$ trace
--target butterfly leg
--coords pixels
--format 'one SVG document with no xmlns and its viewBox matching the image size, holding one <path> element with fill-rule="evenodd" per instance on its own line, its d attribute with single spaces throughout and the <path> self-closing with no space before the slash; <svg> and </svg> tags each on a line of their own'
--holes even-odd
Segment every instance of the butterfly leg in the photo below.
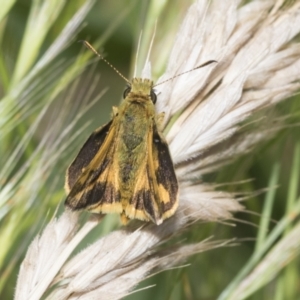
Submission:
<svg viewBox="0 0 300 300">
<path fill-rule="evenodd" d="M 165 114 L 166 113 L 163 112 L 159 113 L 156 117 L 156 124 L 158 128 L 158 129 L 160 133 L 163 129 L 164 125 L 164 120 Z"/>
<path fill-rule="evenodd" d="M 115 117 L 118 113 L 118 108 L 114 106 L 112 108 L 113 112 L 112 110 L 112 117 Z"/>
</svg>

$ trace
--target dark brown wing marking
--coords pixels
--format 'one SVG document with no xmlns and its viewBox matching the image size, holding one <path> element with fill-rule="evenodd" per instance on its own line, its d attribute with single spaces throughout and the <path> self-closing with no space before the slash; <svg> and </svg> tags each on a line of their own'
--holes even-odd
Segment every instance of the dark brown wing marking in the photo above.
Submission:
<svg viewBox="0 0 300 300">
<path fill-rule="evenodd" d="M 66 173 L 65 190 L 66 188 L 67 193 L 70 191 L 82 173 L 82 170 L 87 167 L 96 154 L 99 150 L 105 139 L 110 128 L 112 121 L 96 130 L 91 135 L 87 140 L 79 152 L 77 156 L 71 164 L 68 169 Z"/>
<path fill-rule="evenodd" d="M 174 167 L 169 150 L 168 146 L 165 140 L 158 132 L 156 126 L 154 126 L 153 131 L 153 159 L 155 174 L 154 173 L 155 183 L 156 186 L 154 188 L 156 192 L 155 198 L 159 205 L 160 212 L 162 216 L 162 219 L 166 219 L 174 214 L 178 206 L 178 183 L 175 172 Z"/>
</svg>

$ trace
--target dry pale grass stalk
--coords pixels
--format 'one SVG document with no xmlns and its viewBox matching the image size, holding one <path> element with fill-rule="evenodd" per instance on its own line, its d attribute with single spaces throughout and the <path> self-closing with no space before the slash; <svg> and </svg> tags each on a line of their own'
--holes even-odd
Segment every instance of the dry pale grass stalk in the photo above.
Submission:
<svg viewBox="0 0 300 300">
<path fill-rule="evenodd" d="M 45 292 L 49 283 L 60 283 L 47 299 L 119 299 L 130 292 L 138 283 L 155 270 L 168 268 L 191 254 L 212 248 L 217 245 L 208 241 L 193 245 L 178 247 L 170 252 L 157 251 L 156 246 L 188 226 L 197 220 L 216 221 L 231 218 L 231 213 L 244 209 L 230 193 L 215 191 L 214 186 L 203 184 L 197 184 L 191 179 L 213 170 L 245 152 L 256 143 L 266 138 L 267 130 L 240 134 L 239 130 L 241 122 L 258 111 L 290 96 L 299 88 L 300 70 L 300 44 L 291 41 L 300 30 L 300 4 L 299 0 L 289 7 L 280 8 L 279 2 L 269 0 L 263 1 L 252 1 L 245 5 L 239 6 L 241 1 L 225 0 L 205 1 L 199 0 L 190 7 L 177 36 L 166 72 L 157 83 L 212 59 L 219 62 L 202 69 L 196 70 L 156 87 L 158 96 L 157 110 L 166 112 L 166 137 L 169 143 L 180 185 L 180 207 L 174 216 L 159 226 L 147 224 L 138 229 L 134 229 L 130 226 L 116 231 L 100 239 L 64 264 L 59 274 L 49 273 L 53 268 L 58 272 L 62 264 L 61 256 L 70 242 L 76 230 L 76 219 L 66 213 L 57 221 L 51 222 L 40 236 L 31 245 L 21 267 L 15 299 L 36 299 L 29 296 L 36 295 L 36 289 L 42 285 Z M 60 234 L 53 236 L 53 231 Z M 67 224 L 61 227 L 62 222 Z"/>
<path fill-rule="evenodd" d="M 78 216 L 76 213 L 66 212 L 57 220 L 54 220 L 50 222 L 43 232 L 42 236 L 37 236 L 31 244 L 29 248 L 25 259 L 21 267 L 18 282 L 24 282 L 27 284 L 22 284 L 16 291 L 15 299 L 22 299 L 25 294 L 27 299 L 40 299 L 51 282 L 77 245 L 86 235 L 86 234 L 98 224 L 97 220 L 93 218 L 89 221 L 77 232 L 78 226 Z M 27 275 L 32 279 L 28 281 Z"/>
</svg>

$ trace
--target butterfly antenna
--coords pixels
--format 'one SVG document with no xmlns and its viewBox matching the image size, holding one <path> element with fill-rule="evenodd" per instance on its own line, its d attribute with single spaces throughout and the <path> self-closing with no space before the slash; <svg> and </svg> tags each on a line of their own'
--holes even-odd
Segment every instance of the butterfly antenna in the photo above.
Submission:
<svg viewBox="0 0 300 300">
<path fill-rule="evenodd" d="M 128 83 L 131 84 L 131 82 L 123 75 L 122 75 L 120 71 L 119 71 L 109 62 L 100 54 L 93 48 L 91 44 L 84 40 L 78 42 L 81 42 L 89 49 L 93 52 L 99 57 L 109 66 L 122 78 Z"/>
<path fill-rule="evenodd" d="M 175 78 L 190 72 L 197 69 L 201 68 L 213 63 L 217 63 L 218 62 L 214 60 L 210 60 L 200 65 L 189 70 L 178 74 L 170 78 L 159 83 L 153 86 L 155 87 L 162 84 L 166 82 L 174 79 Z"/>
</svg>

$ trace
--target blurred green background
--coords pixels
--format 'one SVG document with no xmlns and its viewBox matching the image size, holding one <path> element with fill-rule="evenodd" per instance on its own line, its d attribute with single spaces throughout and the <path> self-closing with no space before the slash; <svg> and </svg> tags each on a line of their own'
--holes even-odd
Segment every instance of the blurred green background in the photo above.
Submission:
<svg viewBox="0 0 300 300">
<path fill-rule="evenodd" d="M 138 36 L 143 29 L 142 47 L 138 68 L 141 69 L 153 30 L 153 23 L 158 19 L 156 42 L 151 58 L 153 65 L 155 80 L 163 72 L 176 31 L 191 1 L 140 1 L 134 0 L 112 1 L 97 1 L 85 18 L 81 29 L 69 39 L 64 50 L 60 51 L 50 63 L 30 77 L 30 71 L 41 59 L 73 15 L 86 1 L 81 0 L 65 1 L 60 11 L 42 39 L 32 63 L 19 79 L 15 74 L 28 20 L 35 22 L 35 16 L 30 14 L 32 7 L 41 1 L 18 0 L 1 20 L 0 27 L 1 56 L 0 61 L 0 94 L 2 102 L 0 161 L 2 168 L 0 179 L 2 193 L 0 201 L 0 299 L 12 299 L 19 266 L 32 239 L 52 217 L 59 204 L 59 212 L 63 209 L 60 204 L 64 197 L 64 172 L 83 142 L 93 130 L 109 120 L 112 106 L 119 104 L 126 83 L 111 69 L 81 45 L 78 40 L 89 40 L 125 77 L 132 78 Z M 270 224 L 270 228 L 276 227 L 276 221 L 281 219 L 287 210 L 287 201 L 289 197 L 295 202 L 299 194 L 299 147 L 297 153 L 295 147 L 299 142 L 300 134 L 298 124 L 300 111 L 299 96 L 295 97 L 261 113 L 275 120 L 288 115 L 284 122 L 286 128 L 279 131 L 277 135 L 248 154 L 216 173 L 205 177 L 208 182 L 228 183 L 249 179 L 253 180 L 240 184 L 232 184 L 222 188 L 240 194 L 257 194 L 245 202 L 248 212 L 236 214 L 236 227 L 217 224 L 198 224 L 178 238 L 178 243 L 198 242 L 212 235 L 221 239 L 236 237 L 242 240 L 237 247 L 223 248 L 196 255 L 188 260 L 189 267 L 164 272 L 142 282 L 137 288 L 155 284 L 155 287 L 130 295 L 126 299 L 216 299 L 246 263 L 253 252 L 266 192 L 261 190 L 269 186 L 272 175 L 278 187 L 275 193 Z M 252 295 L 248 299 L 295 299 L 300 293 L 299 257 L 265 287 Z M 118 219 L 108 215 L 107 220 L 92 232 L 83 245 L 118 227 Z M 79 112 L 105 90 L 104 95 L 73 124 Z M 42 119 L 29 137 L 25 136 L 40 115 Z M 62 138 L 59 148 L 51 148 L 51 142 L 58 138 Z M 76 69 L 78 56 L 88 55 Z M 73 67 L 78 71 L 71 73 L 67 80 L 64 74 Z M 15 152 L 14 163 L 7 164 L 9 157 Z M 26 51 L 36 49 L 33 42 Z M 40 162 L 52 162 L 44 168 Z M 74 138 L 65 148 L 61 145 Z M 69 132 L 64 131 L 71 123 L 72 127 Z M 57 150 L 60 154 L 51 158 Z M 46 106 L 45 114 L 40 114 Z"/>
</svg>

